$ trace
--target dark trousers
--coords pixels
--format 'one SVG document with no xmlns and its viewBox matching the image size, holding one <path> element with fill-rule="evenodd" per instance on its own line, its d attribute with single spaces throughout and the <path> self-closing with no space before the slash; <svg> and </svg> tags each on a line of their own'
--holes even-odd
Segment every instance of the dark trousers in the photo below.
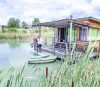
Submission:
<svg viewBox="0 0 100 87">
<path fill-rule="evenodd" d="M 43 45 L 39 44 L 37 46 L 37 52 L 41 52 L 41 46 Z"/>
<path fill-rule="evenodd" d="M 34 39 L 34 50 L 37 50 L 37 39 Z"/>
</svg>

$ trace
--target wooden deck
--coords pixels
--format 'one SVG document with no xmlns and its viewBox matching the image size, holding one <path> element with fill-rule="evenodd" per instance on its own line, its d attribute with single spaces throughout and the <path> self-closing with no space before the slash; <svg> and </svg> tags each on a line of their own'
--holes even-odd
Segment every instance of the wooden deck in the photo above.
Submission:
<svg viewBox="0 0 100 87">
<path fill-rule="evenodd" d="M 71 53 L 73 52 L 71 52 L 74 46 L 75 43 L 75 48 L 74 53 L 75 51 L 75 57 L 76 59 L 79 58 L 80 53 L 81 55 L 81 56 L 87 53 L 86 52 L 86 51 L 89 45 L 89 44 L 92 45 L 96 42 L 94 41 L 93 41 L 90 43 L 90 41 L 79 41 L 70 43 L 68 42 L 63 42 L 55 41 L 57 40 L 53 37 L 54 38 L 51 38 L 47 39 L 49 38 L 44 38 L 43 42 L 44 41 L 43 45 L 44 44 L 42 47 L 42 50 L 49 53 L 53 54 L 57 56 L 57 58 L 62 59 L 66 58 L 67 56 L 71 56 Z M 94 50 L 92 54 L 91 53 L 90 58 L 98 56 L 100 53 L 100 40 L 97 40 L 95 46 L 94 45 Z"/>
<path fill-rule="evenodd" d="M 57 49 L 56 47 L 54 52 L 53 45 L 44 45 L 46 46 L 42 46 L 42 50 L 48 52 L 57 56 L 57 58 L 64 59 L 66 56 L 65 52 L 61 49 Z"/>
<path fill-rule="evenodd" d="M 53 49 L 53 45 L 49 44 L 50 45 L 44 45 L 42 46 L 42 50 L 55 55 L 58 56 L 56 57 L 62 60 L 65 58 L 66 58 L 66 56 L 71 56 L 71 52 L 68 52 L 67 55 L 66 54 L 66 50 L 65 50 L 61 48 L 55 48 L 55 50 Z M 82 56 L 87 53 L 79 51 L 75 51 L 75 60 L 79 60 L 77 59 L 81 57 L 79 56 Z M 97 58 L 95 57 L 99 56 L 98 52 L 93 52 L 90 56 L 90 58 Z"/>
</svg>

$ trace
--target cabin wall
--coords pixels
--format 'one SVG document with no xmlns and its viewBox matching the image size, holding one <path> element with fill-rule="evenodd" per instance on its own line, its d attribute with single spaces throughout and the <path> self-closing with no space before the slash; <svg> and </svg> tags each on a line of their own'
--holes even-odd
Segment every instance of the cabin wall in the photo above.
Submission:
<svg viewBox="0 0 100 87">
<path fill-rule="evenodd" d="M 89 31 L 88 36 L 88 40 L 100 40 L 100 29 L 90 28 L 89 29 L 88 33 Z"/>
<path fill-rule="evenodd" d="M 89 24 L 89 27 L 93 28 L 100 29 L 100 22 L 94 21 L 94 20 L 82 19 L 84 20 L 80 20 L 80 22 L 84 22 Z"/>
<path fill-rule="evenodd" d="M 88 34 L 88 38 L 87 39 L 88 41 L 93 40 L 100 40 L 100 22 L 95 21 L 90 19 L 89 20 L 87 19 L 83 19 L 79 21 L 82 22 L 89 23 L 89 24 L 88 28 L 89 26 Z"/>
<path fill-rule="evenodd" d="M 100 29 L 100 22 L 92 21 L 94 20 L 89 20 L 89 27 L 97 29 Z"/>
<path fill-rule="evenodd" d="M 89 31 L 89 40 L 100 40 L 100 22 L 92 21 L 94 20 L 89 20 L 89 28 L 90 26 Z"/>
<path fill-rule="evenodd" d="M 87 48 L 89 44 L 89 41 L 77 41 L 77 44 L 76 45 L 78 49 L 84 49 L 85 46 Z M 92 51 L 96 52 L 100 52 L 100 40 L 98 40 L 95 45 L 94 48 L 94 50 Z M 94 40 L 93 44 L 95 42 Z"/>
</svg>

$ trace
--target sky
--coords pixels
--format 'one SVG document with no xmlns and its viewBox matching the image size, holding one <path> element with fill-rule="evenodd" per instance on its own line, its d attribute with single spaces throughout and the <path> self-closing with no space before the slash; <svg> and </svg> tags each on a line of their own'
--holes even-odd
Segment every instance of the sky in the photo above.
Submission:
<svg viewBox="0 0 100 87">
<path fill-rule="evenodd" d="M 9 18 L 13 17 L 18 18 L 22 21 L 26 21 L 27 23 L 31 24 L 33 19 L 35 18 L 39 18 L 41 22 L 51 21 L 56 20 L 69 18 L 70 15 L 73 15 L 73 18 L 80 18 L 90 16 L 95 17 L 100 19 L 100 0 L 0 0 L 0 25 L 6 25 L 8 21 Z"/>
</svg>

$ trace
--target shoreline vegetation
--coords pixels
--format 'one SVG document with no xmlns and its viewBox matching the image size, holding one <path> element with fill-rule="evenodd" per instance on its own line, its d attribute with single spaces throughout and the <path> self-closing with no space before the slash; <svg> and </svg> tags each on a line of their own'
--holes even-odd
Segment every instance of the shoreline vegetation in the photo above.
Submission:
<svg viewBox="0 0 100 87">
<path fill-rule="evenodd" d="M 66 61 L 62 62 L 64 63 L 58 64 L 57 63 L 57 67 L 54 67 L 54 68 L 51 72 L 50 74 L 50 70 L 47 78 L 46 77 L 46 73 L 44 71 L 46 70 L 41 69 L 41 74 L 41 78 L 36 78 L 35 73 L 36 73 L 40 72 L 39 66 L 38 68 L 37 65 L 33 65 L 33 69 L 32 69 L 34 73 L 34 76 L 32 77 L 25 77 L 24 75 L 26 66 L 27 66 L 26 64 L 23 66 L 21 70 L 18 70 L 12 67 L 7 71 L 2 71 L 0 74 L 0 87 L 34 87 L 32 86 L 37 87 L 100 87 L 100 68 L 99 70 L 100 62 L 100 57 L 96 60 L 90 60 L 89 57 L 90 53 L 91 55 L 92 49 L 91 51 L 91 46 L 88 46 L 87 51 L 86 49 L 86 53 L 85 55 L 80 57 L 80 59 L 77 63 L 73 64 L 72 65 L 68 64 L 68 59 L 71 57 L 69 56 L 66 57 Z M 75 57 L 74 55 L 73 58 Z M 48 69 L 49 71 L 49 68 Z"/>
<path fill-rule="evenodd" d="M 10 28 L 8 29 L 4 29 L 3 33 L 1 30 L 0 35 L 0 39 L 27 39 L 32 37 L 32 32 L 31 34 L 30 30 L 26 29 L 18 29 L 14 28 Z M 33 34 L 34 34 L 34 33 L 33 32 Z"/>
<path fill-rule="evenodd" d="M 37 29 L 23 29 L 11 28 L 7 28 L 9 29 L 4 29 L 3 32 L 1 28 L 0 31 L 0 39 L 17 39 L 21 40 L 32 39 L 33 37 L 35 32 L 39 30 Z M 43 37 L 53 36 L 53 30 L 49 30 L 51 29 L 43 28 L 45 29 L 42 29 L 41 33 Z"/>
<path fill-rule="evenodd" d="M 33 69 L 32 67 L 34 77 L 25 77 L 24 75 L 27 65 L 26 63 L 21 69 L 17 69 L 13 67 L 12 67 L 8 70 L 1 70 L 0 73 L 0 87 L 34 87 L 32 86 L 37 87 L 100 87 L 100 55 L 99 56 L 96 60 L 90 60 L 89 56 L 93 51 L 95 43 L 94 44 L 90 43 L 84 55 L 81 54 L 77 63 L 69 65 L 69 59 L 72 59 L 73 62 L 75 60 L 75 56 L 74 52 L 75 52 L 74 46 L 73 45 L 73 50 L 70 52 L 71 56 L 66 56 L 65 61 L 60 64 L 57 64 L 57 67 L 54 67 L 50 73 L 49 67 L 48 70 L 49 73 L 47 79 L 46 76 L 45 69 L 40 69 L 37 65 L 33 65 Z M 19 36 L 23 37 L 28 34 L 33 36 L 34 32 L 35 32 L 34 30 L 30 32 L 27 29 L 27 33 L 21 31 L 21 29 L 15 32 L 13 32 L 6 30 L 8 31 L 2 32 L 0 34 L 1 35 L 0 37 L 4 35 L 5 36 L 1 38 L 3 39 L 5 37 L 11 39 L 11 37 L 13 37 L 14 40 L 15 38 L 14 34 L 15 35 L 19 35 L 16 39 L 20 38 L 19 37 Z M 41 32 L 43 36 L 49 36 L 53 35 L 53 33 L 49 31 L 44 30 Z M 37 72 L 41 73 L 41 76 L 37 77 L 36 74 Z M 19 39 L 23 39 L 25 38 L 21 38 Z M 8 36 L 5 35 L 9 34 L 8 35 Z M 12 36 L 10 35 L 12 34 Z"/>
<path fill-rule="evenodd" d="M 94 49 L 95 43 L 95 41 L 93 45 L 91 42 L 82 56 L 82 53 L 80 54 L 79 55 L 77 62 L 74 63 L 76 55 L 75 52 L 75 46 L 73 46 L 72 51 L 68 52 L 68 54 L 65 59 L 65 60 L 60 63 L 62 64 L 57 63 L 57 67 L 52 66 L 54 67 L 53 68 L 50 72 L 49 66 L 48 68 L 48 75 L 46 75 L 46 69 L 48 65 L 47 64 L 45 68 L 41 68 L 37 65 L 32 65 L 32 75 L 34 75 L 30 77 L 30 74 L 28 77 L 24 76 L 24 73 L 26 73 L 26 67 L 28 66 L 27 62 L 22 68 L 20 66 L 20 69 L 12 67 L 6 70 L 0 70 L 0 87 L 35 87 L 100 87 L 100 53 L 99 56 L 95 59 L 90 59 L 90 55 L 91 55 Z M 34 32 L 38 30 L 39 29 L 21 29 L 13 28 L 9 28 L 7 29 L 0 29 L 0 39 L 5 39 L 18 40 L 25 40 L 23 39 L 33 40 L 28 38 L 33 38 Z M 52 37 L 54 34 L 52 29 L 47 29 L 43 28 L 45 29 L 41 29 L 41 33 L 42 37 Z M 13 22 L 15 26 L 19 27 L 19 22 L 21 22 L 17 19 L 11 18 L 8 24 L 12 26 Z M 15 45 L 9 44 L 13 47 Z M 17 42 L 11 42 L 15 44 Z M 36 74 L 38 73 L 42 74 L 40 75 Z M 31 72 L 27 70 L 27 72 L 28 72 L 30 73 Z M 50 39 L 49 42 L 50 44 Z M 8 42 L 10 43 L 10 41 Z M 38 21 L 39 23 L 39 20 Z M 70 54 L 72 55 L 69 55 Z M 73 63 L 70 63 L 71 62 Z"/>
</svg>

